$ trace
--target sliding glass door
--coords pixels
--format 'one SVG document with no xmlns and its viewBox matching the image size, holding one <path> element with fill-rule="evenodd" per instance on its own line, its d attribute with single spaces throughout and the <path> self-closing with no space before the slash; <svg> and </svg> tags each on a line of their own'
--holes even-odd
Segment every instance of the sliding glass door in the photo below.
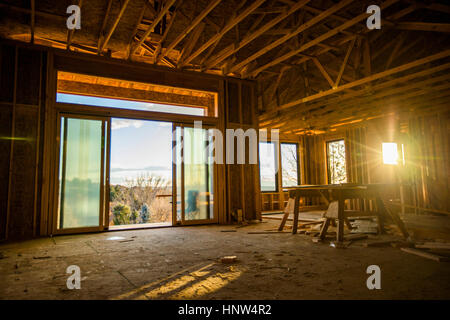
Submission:
<svg viewBox="0 0 450 320">
<path fill-rule="evenodd" d="M 61 233 L 91 231 L 98 231 L 103 229 L 105 216 L 105 189 L 107 177 L 106 163 L 108 153 L 106 149 L 109 120 L 106 118 L 77 116 L 60 114 L 59 119 L 59 133 L 59 162 L 57 186 L 57 214 L 54 223 L 54 233 Z"/>
<path fill-rule="evenodd" d="M 174 185 L 174 220 L 179 224 L 195 224 L 216 222 L 214 206 L 214 165 L 212 161 L 212 141 L 208 134 L 207 129 L 176 125 L 174 132 L 174 144 L 173 148 L 174 152 L 174 177 L 173 181 L 177 181 Z"/>
</svg>

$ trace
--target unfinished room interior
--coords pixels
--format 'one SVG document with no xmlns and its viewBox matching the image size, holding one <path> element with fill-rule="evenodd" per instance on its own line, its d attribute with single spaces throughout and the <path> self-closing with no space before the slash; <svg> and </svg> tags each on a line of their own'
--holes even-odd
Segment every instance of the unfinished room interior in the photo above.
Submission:
<svg viewBox="0 0 450 320">
<path fill-rule="evenodd" d="M 383 0 L 43 0 L 1 0 L 0 9 L 0 300 L 142 299 L 155 300 L 450 299 L 450 167 L 449 163 L 450 45 L 450 5 L 447 1 Z"/>
</svg>

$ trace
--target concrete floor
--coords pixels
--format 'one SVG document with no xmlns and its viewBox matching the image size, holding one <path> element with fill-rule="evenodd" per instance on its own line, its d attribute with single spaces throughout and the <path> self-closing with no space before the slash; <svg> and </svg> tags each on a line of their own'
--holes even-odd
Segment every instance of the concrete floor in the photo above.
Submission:
<svg viewBox="0 0 450 320">
<path fill-rule="evenodd" d="M 203 226 L 121 231 L 96 234 L 61 236 L 0 245 L 0 299 L 450 299 L 450 263 L 433 261 L 409 254 L 392 247 L 378 248 L 365 248 L 361 245 L 365 240 L 355 242 L 345 249 L 335 249 L 324 243 L 314 244 L 308 235 L 277 234 L 247 234 L 251 231 L 259 231 L 275 228 L 279 222 L 269 221 L 237 229 L 233 226 Z M 381 290 L 368 290 L 366 286 L 366 267 L 374 264 L 381 268 Z M 81 269 L 81 290 L 68 290 L 66 284 L 67 277 L 66 269 L 69 265 L 78 265 Z M 217 259 L 228 255 L 236 255 L 239 262 L 232 264 L 222 264 Z M 379 236 L 373 238 L 380 241 L 384 238 Z M 221 232 L 225 230 L 234 230 L 237 232 Z"/>
</svg>

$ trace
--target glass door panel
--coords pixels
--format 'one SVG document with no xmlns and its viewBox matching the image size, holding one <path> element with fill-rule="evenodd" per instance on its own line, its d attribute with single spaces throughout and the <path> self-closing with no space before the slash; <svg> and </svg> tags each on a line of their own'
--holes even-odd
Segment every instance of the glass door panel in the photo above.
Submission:
<svg viewBox="0 0 450 320">
<path fill-rule="evenodd" d="M 103 220 L 105 165 L 105 133 L 107 120 L 101 119 L 78 118 L 61 116 L 60 145 L 58 212 L 56 224 L 57 230 L 85 228 L 96 228 L 101 229 Z"/>
<path fill-rule="evenodd" d="M 183 224 L 201 223 L 214 220 L 214 164 L 210 161 L 212 152 L 212 145 L 206 129 L 187 127 L 177 127 L 175 131 L 176 140 L 177 194 L 176 205 L 177 203 L 176 216 L 177 220 Z"/>
</svg>

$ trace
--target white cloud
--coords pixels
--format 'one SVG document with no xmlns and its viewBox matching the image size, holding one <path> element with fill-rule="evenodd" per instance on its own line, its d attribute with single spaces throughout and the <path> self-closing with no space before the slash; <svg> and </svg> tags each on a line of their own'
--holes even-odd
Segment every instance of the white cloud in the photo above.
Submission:
<svg viewBox="0 0 450 320">
<path fill-rule="evenodd" d="M 135 120 L 119 119 L 114 119 L 114 121 L 112 121 L 112 130 L 114 130 L 128 127 L 132 126 L 136 128 L 140 128 L 143 124 L 143 121 L 139 120 Z"/>
</svg>

